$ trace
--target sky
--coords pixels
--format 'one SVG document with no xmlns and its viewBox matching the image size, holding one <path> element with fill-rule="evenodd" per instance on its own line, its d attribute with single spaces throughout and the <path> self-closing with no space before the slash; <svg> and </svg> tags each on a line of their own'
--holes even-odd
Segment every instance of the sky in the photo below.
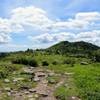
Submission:
<svg viewBox="0 0 100 100">
<path fill-rule="evenodd" d="M 25 50 L 28 48 L 33 49 L 42 48 L 46 48 L 61 41 L 68 41 L 72 42 L 77 41 L 83 41 L 92 43 L 96 45 L 100 46 L 100 0 L 0 0 L 0 52 L 14 51 Z"/>
</svg>

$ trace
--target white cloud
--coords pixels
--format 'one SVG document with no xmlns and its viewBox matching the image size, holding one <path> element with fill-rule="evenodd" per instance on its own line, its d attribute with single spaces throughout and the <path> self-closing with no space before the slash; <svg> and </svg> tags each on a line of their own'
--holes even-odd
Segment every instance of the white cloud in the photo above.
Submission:
<svg viewBox="0 0 100 100">
<path fill-rule="evenodd" d="M 54 43 L 61 41 L 84 41 L 93 43 L 97 45 L 100 45 L 100 30 L 93 30 L 95 31 L 81 32 L 77 34 L 72 33 L 68 32 L 64 32 L 51 34 L 47 33 L 36 36 L 33 36 L 27 37 L 34 42 L 39 43 L 44 43 L 44 44 L 48 43 L 52 43 L 56 42 Z"/>
<path fill-rule="evenodd" d="M 62 32 L 64 33 L 59 33 L 51 34 L 47 33 L 37 36 L 35 36 L 31 37 L 33 36 L 27 37 L 30 39 L 35 42 L 40 43 L 44 43 L 57 42 L 67 40 L 71 41 L 73 38 L 74 36 L 75 35 L 67 32 Z"/>
<path fill-rule="evenodd" d="M 0 33 L 0 44 L 7 43 L 11 41 L 11 38 L 8 34 L 4 33 Z"/>
<path fill-rule="evenodd" d="M 100 46 L 100 30 L 94 30 L 92 31 L 84 32 L 80 32 L 80 33 L 76 35 L 75 40 L 76 41 L 84 41 L 93 43 Z"/>
<path fill-rule="evenodd" d="M 100 35 L 100 31 L 96 31 L 95 28 L 100 26 L 100 13 L 98 12 L 82 12 L 78 13 L 73 17 L 75 18 L 67 19 L 66 21 L 58 20 L 60 21 L 50 19 L 47 14 L 43 9 L 32 6 L 28 6 L 30 7 L 20 7 L 12 10 L 11 15 L 9 18 L 10 19 L 6 19 L 0 18 L 0 43 L 6 43 L 10 41 L 11 39 L 11 35 L 15 33 L 22 33 L 22 34 L 27 31 L 27 30 L 31 28 L 33 33 L 35 30 L 42 32 L 40 33 L 43 33 L 38 36 L 30 36 L 31 40 L 37 41 L 43 43 L 56 42 L 66 40 L 72 41 L 77 40 L 82 40 L 94 42 L 94 43 L 97 42 L 99 43 L 100 39 L 99 41 Z M 79 29 L 79 32 L 76 36 L 74 32 L 73 34 L 72 32 L 77 31 L 75 30 Z M 95 30 L 93 31 L 85 32 L 81 32 L 84 30 L 84 31 L 91 30 Z M 68 32 L 69 29 L 71 29 L 73 30 Z M 92 25 L 92 29 L 91 27 Z M 58 33 L 55 33 L 56 32 Z M 53 34 L 50 34 L 51 33 Z"/>
<path fill-rule="evenodd" d="M 81 12 L 83 13 L 78 13 L 74 16 L 76 17 L 72 19 L 68 19 L 67 21 L 60 21 L 53 24 L 53 27 L 59 29 L 57 30 L 62 29 L 66 29 L 67 28 L 76 30 L 77 29 L 82 29 L 80 30 L 84 29 L 88 28 L 87 29 L 92 25 L 94 24 L 95 26 L 94 22 L 95 24 L 95 21 L 100 21 L 100 13 L 98 12 Z"/>
<path fill-rule="evenodd" d="M 33 27 L 34 29 L 38 29 L 39 31 L 39 29 L 44 31 L 47 30 L 48 27 L 52 24 L 52 20 L 50 20 L 47 16 L 46 12 L 43 10 L 39 8 L 37 8 L 33 6 L 28 6 L 30 7 L 26 7 L 22 8 L 22 7 L 14 9 L 12 12 L 11 20 L 12 24 L 16 25 L 22 28 L 22 27 L 26 26 L 29 27 Z"/>
<path fill-rule="evenodd" d="M 91 21 L 100 20 L 100 13 L 98 12 L 84 12 L 76 14 L 75 19 L 87 21 Z"/>
</svg>

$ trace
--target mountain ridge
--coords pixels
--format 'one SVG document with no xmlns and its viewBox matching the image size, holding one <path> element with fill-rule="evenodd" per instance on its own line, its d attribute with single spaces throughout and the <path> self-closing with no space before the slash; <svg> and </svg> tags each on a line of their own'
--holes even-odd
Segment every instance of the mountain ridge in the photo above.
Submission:
<svg viewBox="0 0 100 100">
<path fill-rule="evenodd" d="M 62 41 L 46 49 L 46 51 L 54 53 L 65 54 L 69 53 L 74 54 L 86 54 L 97 50 L 100 49 L 100 47 L 91 43 L 86 42 L 82 41 L 72 42 L 66 41 Z"/>
</svg>

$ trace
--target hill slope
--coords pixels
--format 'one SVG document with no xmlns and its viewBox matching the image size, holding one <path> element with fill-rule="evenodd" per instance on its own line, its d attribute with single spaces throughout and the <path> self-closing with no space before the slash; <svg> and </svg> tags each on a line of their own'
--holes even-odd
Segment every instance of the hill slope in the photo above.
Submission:
<svg viewBox="0 0 100 100">
<path fill-rule="evenodd" d="M 83 41 L 77 42 L 73 42 L 63 41 L 59 43 L 50 47 L 51 48 L 47 48 L 46 50 L 53 53 L 67 54 L 69 53 L 72 54 L 85 54 L 90 53 L 96 50 L 100 49 L 100 47 L 97 46 L 90 43 L 84 42 Z"/>
</svg>

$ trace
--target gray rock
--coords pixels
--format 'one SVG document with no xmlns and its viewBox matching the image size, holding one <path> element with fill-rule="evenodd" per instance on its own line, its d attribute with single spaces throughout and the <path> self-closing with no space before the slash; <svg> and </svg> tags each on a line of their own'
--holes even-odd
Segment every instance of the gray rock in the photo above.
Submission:
<svg viewBox="0 0 100 100">
<path fill-rule="evenodd" d="M 36 77 L 32 80 L 35 82 L 39 82 L 41 80 L 37 77 Z"/>
<path fill-rule="evenodd" d="M 29 89 L 29 92 L 34 93 L 32 92 L 36 92 L 36 89 L 32 88 L 33 89 Z"/>
<path fill-rule="evenodd" d="M 82 62 L 79 64 L 84 65 L 88 65 L 88 62 Z"/>
<path fill-rule="evenodd" d="M 9 79 L 5 79 L 4 81 L 5 83 L 9 83 L 11 81 Z"/>
<path fill-rule="evenodd" d="M 52 79 L 48 81 L 48 83 L 53 84 L 55 84 L 57 82 L 53 79 Z"/>
<path fill-rule="evenodd" d="M 11 91 L 11 88 L 9 87 L 5 87 L 4 90 L 7 91 Z"/>
</svg>

